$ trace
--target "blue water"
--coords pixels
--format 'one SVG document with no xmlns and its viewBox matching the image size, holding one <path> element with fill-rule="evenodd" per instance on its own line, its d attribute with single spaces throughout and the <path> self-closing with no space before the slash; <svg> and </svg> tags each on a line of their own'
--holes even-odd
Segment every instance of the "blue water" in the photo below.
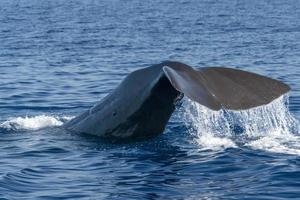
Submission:
<svg viewBox="0 0 300 200">
<path fill-rule="evenodd" d="M 7 199 L 275 199 L 300 198 L 300 137 L 297 126 L 300 114 L 300 5 L 298 0 L 250 1 L 193 0 L 137 1 L 105 0 L 101 1 L 83 0 L 0 0 L 0 174 L 0 199 Z M 215 113 L 185 99 L 168 124 L 165 133 L 147 141 L 125 144 L 109 144 L 96 137 L 77 135 L 59 128 L 66 121 L 87 109 L 115 88 L 128 73 L 142 67 L 158 63 L 164 60 L 177 60 L 193 66 L 229 66 L 255 72 L 286 82 L 292 89 L 288 97 L 282 98 L 265 107 L 239 113 Z M 228 114 L 234 117 L 238 126 L 228 126 Z"/>
</svg>

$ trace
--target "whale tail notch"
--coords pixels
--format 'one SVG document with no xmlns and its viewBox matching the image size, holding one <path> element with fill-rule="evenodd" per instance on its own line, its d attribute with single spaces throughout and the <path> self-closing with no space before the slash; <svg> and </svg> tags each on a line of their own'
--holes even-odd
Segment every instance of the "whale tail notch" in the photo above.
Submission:
<svg viewBox="0 0 300 200">
<path fill-rule="evenodd" d="M 174 88 L 183 93 L 189 98 L 213 110 L 219 110 L 222 108 L 232 110 L 243 110 L 268 104 L 277 98 L 291 90 L 289 86 L 279 81 L 257 74 L 236 69 L 219 67 L 211 67 L 196 69 L 192 68 L 180 63 L 170 63 L 163 68 L 164 73 L 170 81 Z"/>
</svg>

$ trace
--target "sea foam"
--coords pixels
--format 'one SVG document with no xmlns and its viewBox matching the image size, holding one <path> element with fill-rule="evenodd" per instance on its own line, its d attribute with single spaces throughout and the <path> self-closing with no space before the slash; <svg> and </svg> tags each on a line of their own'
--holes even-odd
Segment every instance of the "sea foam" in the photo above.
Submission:
<svg viewBox="0 0 300 200">
<path fill-rule="evenodd" d="M 64 122 L 69 120 L 73 118 L 74 117 L 68 116 L 61 116 L 63 117 L 44 115 L 37 115 L 39 116 L 35 116 L 27 117 L 29 116 L 21 117 L 17 117 L 11 118 L 5 121 L 0 124 L 0 128 L 3 128 L 9 130 L 36 130 L 47 127 L 61 126 Z"/>
</svg>

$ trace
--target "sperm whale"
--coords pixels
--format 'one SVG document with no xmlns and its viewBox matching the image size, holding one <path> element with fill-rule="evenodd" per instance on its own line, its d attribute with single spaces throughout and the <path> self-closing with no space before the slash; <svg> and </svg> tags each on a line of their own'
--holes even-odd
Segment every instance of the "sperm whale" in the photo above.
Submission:
<svg viewBox="0 0 300 200">
<path fill-rule="evenodd" d="M 267 104 L 289 91 L 290 87 L 282 82 L 267 77 L 237 69 L 217 67 L 193 68 L 183 63 L 170 61 L 166 61 L 159 64 L 137 70 L 131 73 L 121 82 L 119 86 L 96 104 L 89 109 L 65 124 L 64 127 L 69 130 L 77 132 L 90 134 L 113 140 L 138 139 L 152 137 L 162 133 L 169 119 L 176 108 L 176 104 L 184 95 L 194 101 L 213 110 L 227 109 L 234 110 L 243 110 Z"/>
</svg>

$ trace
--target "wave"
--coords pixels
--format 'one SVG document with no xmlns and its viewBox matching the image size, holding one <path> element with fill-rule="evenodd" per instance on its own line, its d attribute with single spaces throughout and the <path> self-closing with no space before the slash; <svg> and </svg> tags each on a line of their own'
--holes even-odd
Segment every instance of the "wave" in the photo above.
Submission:
<svg viewBox="0 0 300 200">
<path fill-rule="evenodd" d="M 193 135 L 197 144 L 203 149 L 220 150 L 228 148 L 237 148 L 241 146 L 249 147 L 254 149 L 267 151 L 277 153 L 283 153 L 300 155 L 299 121 L 290 114 L 288 107 L 288 96 L 286 95 L 275 100 L 269 104 L 255 108 L 243 111 L 233 111 L 229 110 L 213 111 L 195 102 L 185 99 L 183 102 L 183 106 L 184 122 L 189 129 L 189 133 Z"/>
<path fill-rule="evenodd" d="M 17 117 L 11 118 L 5 121 L 0 124 L 0 128 L 2 128 L 8 130 L 36 130 L 48 127 L 51 127 L 60 126 L 65 122 L 73 118 L 73 116 L 63 116 L 61 117 L 57 116 L 41 115 L 37 115 L 39 116 L 35 116 L 27 117 L 29 116 L 21 117 Z"/>
</svg>

